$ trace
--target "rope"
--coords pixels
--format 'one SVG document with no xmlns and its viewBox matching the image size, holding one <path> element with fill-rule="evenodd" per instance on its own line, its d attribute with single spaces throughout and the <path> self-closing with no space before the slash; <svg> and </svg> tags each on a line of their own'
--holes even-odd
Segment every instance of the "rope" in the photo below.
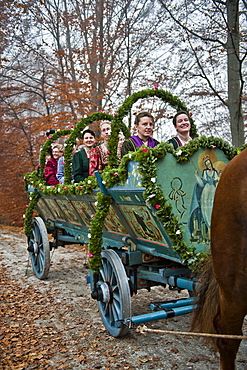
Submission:
<svg viewBox="0 0 247 370">
<path fill-rule="evenodd" d="M 247 338 L 247 336 L 246 335 L 240 336 L 242 335 L 236 335 L 218 334 L 202 333 L 188 332 L 184 332 L 172 331 L 155 329 L 151 329 L 147 328 L 144 324 L 144 326 L 138 326 L 136 330 L 136 332 L 138 332 L 142 334 L 145 334 L 145 332 L 149 332 L 166 334 L 185 335 L 194 336 L 209 337 L 216 338 L 235 339 L 242 340 L 246 340 Z"/>
</svg>

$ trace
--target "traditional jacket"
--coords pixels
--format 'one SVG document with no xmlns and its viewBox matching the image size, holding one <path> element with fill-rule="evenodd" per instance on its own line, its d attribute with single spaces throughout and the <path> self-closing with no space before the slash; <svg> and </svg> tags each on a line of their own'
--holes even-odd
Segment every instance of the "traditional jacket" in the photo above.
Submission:
<svg viewBox="0 0 247 370">
<path fill-rule="evenodd" d="M 47 162 L 44 171 L 44 178 L 46 182 L 47 185 L 55 185 L 59 184 L 59 182 L 56 177 L 57 171 L 57 165 L 58 161 L 52 157 Z"/>
<path fill-rule="evenodd" d="M 143 145 L 144 145 L 140 138 L 137 136 L 132 135 L 129 139 L 125 140 L 122 146 L 121 151 L 121 155 L 122 157 L 126 154 L 131 151 L 135 151 Z M 156 140 L 152 138 L 149 138 L 148 140 L 147 147 L 149 147 L 153 148 L 159 144 L 160 143 Z"/>
<path fill-rule="evenodd" d="M 174 148 L 175 151 L 178 147 L 183 146 L 185 145 L 181 142 L 181 141 L 177 135 L 176 137 L 174 137 L 168 140 L 168 143 L 172 144 Z"/>
<path fill-rule="evenodd" d="M 82 181 L 89 176 L 89 159 L 84 149 L 81 149 L 81 150 L 75 153 L 74 153 L 72 161 L 72 171 L 75 184 L 76 183 L 80 183 L 78 182 Z"/>
</svg>

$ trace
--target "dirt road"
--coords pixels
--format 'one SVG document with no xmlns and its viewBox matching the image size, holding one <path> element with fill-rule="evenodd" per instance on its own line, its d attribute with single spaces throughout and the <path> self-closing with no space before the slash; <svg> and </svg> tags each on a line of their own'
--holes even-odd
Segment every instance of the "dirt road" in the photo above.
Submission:
<svg viewBox="0 0 247 370">
<path fill-rule="evenodd" d="M 218 369 L 218 355 L 213 354 L 204 344 L 201 339 L 189 336 L 155 334 L 157 333 L 139 334 L 133 328 L 126 337 L 118 339 L 108 335 L 103 326 L 97 309 L 97 305 L 90 295 L 90 289 L 86 282 L 88 271 L 86 264 L 86 251 L 80 246 L 71 246 L 64 248 L 60 248 L 51 254 L 52 263 L 48 279 L 44 281 L 40 281 L 33 275 L 26 249 L 26 238 L 20 230 L 0 227 L 1 312 L 0 317 L 0 370 L 15 369 L 21 370 L 42 369 L 89 369 L 127 369 L 180 369 L 211 370 Z M 167 289 L 161 288 L 155 288 L 151 294 L 144 290 L 133 297 L 132 304 L 134 314 L 141 314 L 149 311 L 149 301 L 172 299 L 182 297 L 176 292 L 171 292 Z M 189 331 L 190 316 L 185 316 L 147 324 L 148 328 L 181 331 Z M 243 341 L 237 358 L 237 369 L 247 369 L 247 341 Z M 247 333 L 247 319 L 244 325 L 245 336 Z"/>
</svg>

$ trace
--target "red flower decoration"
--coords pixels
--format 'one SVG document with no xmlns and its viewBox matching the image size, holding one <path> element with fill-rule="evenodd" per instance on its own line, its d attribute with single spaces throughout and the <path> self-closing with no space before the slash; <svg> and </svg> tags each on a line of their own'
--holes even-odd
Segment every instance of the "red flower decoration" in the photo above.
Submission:
<svg viewBox="0 0 247 370">
<path fill-rule="evenodd" d="M 148 149 L 147 148 L 143 148 L 142 151 L 144 152 L 148 152 Z"/>
<path fill-rule="evenodd" d="M 157 204 L 156 206 L 155 204 L 155 208 L 158 210 L 160 207 L 161 206 Z"/>
<path fill-rule="evenodd" d="M 81 186 L 77 187 L 80 189 L 83 189 L 83 187 Z"/>
<path fill-rule="evenodd" d="M 116 172 L 115 171 L 114 176 L 117 176 L 119 174 Z"/>
<path fill-rule="evenodd" d="M 154 87 L 154 89 L 158 89 L 158 84 L 155 84 Z"/>
<path fill-rule="evenodd" d="M 216 149 L 216 146 L 212 146 L 211 149 Z"/>
<path fill-rule="evenodd" d="M 191 117 L 193 115 L 191 111 L 189 114 Z"/>
<path fill-rule="evenodd" d="M 95 256 L 91 253 L 88 253 L 88 257 L 91 258 Z"/>
<path fill-rule="evenodd" d="M 62 162 L 62 165 L 66 165 L 66 162 Z"/>
<path fill-rule="evenodd" d="M 117 114 L 115 113 L 112 114 L 115 116 L 117 116 Z"/>
<path fill-rule="evenodd" d="M 72 125 L 71 124 L 70 129 L 73 129 L 74 127 L 74 125 Z"/>
<path fill-rule="evenodd" d="M 40 168 L 42 166 L 39 165 L 36 167 Z"/>
<path fill-rule="evenodd" d="M 108 151 L 107 149 L 106 154 L 109 155 L 110 153 L 109 149 Z"/>
<path fill-rule="evenodd" d="M 64 190 L 67 190 L 67 187 L 63 187 Z"/>
</svg>

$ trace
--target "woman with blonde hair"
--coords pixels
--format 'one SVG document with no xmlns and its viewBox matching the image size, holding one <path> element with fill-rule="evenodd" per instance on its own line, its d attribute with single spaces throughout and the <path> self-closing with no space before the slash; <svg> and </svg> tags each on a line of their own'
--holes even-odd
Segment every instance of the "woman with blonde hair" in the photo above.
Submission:
<svg viewBox="0 0 247 370">
<path fill-rule="evenodd" d="M 108 162 L 108 156 L 109 152 L 107 147 L 111 132 L 111 126 L 110 122 L 106 121 L 102 121 L 100 125 L 101 137 L 103 139 L 103 143 L 92 149 L 90 156 L 89 171 L 89 175 L 93 175 L 95 171 L 99 171 L 104 169 L 107 166 Z"/>
<path fill-rule="evenodd" d="M 58 162 L 59 158 L 63 155 L 63 145 L 61 144 L 55 144 L 54 146 L 53 144 L 51 157 L 47 162 L 44 171 L 44 178 L 46 182 L 47 185 L 55 185 L 59 184 L 59 182 L 56 177 L 57 171 Z"/>
</svg>

